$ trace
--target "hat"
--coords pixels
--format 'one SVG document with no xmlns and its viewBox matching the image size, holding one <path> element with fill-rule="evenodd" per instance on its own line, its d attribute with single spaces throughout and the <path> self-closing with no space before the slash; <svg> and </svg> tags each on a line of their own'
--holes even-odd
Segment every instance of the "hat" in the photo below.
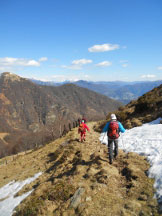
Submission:
<svg viewBox="0 0 162 216">
<path fill-rule="evenodd" d="M 111 120 L 116 120 L 117 119 L 115 114 L 111 114 Z"/>
</svg>

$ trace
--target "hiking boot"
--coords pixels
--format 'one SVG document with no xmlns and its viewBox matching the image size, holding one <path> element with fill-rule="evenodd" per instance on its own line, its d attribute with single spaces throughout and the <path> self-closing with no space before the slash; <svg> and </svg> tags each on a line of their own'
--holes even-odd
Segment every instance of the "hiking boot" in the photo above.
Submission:
<svg viewBox="0 0 162 216">
<path fill-rule="evenodd" d="M 119 155 L 114 155 L 114 159 L 117 159 L 117 156 Z"/>
</svg>

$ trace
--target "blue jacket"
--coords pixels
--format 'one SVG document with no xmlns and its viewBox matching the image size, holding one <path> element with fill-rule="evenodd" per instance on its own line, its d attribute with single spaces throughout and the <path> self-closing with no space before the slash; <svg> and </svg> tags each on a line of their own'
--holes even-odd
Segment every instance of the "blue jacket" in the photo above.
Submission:
<svg viewBox="0 0 162 216">
<path fill-rule="evenodd" d="M 124 133 L 125 131 L 125 129 L 122 124 L 118 121 L 117 121 L 119 125 L 119 132 L 120 132 Z M 102 133 L 103 132 L 107 132 L 108 131 L 110 122 L 107 122 L 107 123 L 103 129 Z"/>
</svg>

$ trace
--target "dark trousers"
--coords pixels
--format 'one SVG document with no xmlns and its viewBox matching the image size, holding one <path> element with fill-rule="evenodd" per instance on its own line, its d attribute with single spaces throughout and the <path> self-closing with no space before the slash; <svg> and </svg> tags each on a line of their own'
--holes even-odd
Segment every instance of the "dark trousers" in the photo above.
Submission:
<svg viewBox="0 0 162 216">
<path fill-rule="evenodd" d="M 118 139 L 112 140 L 113 139 L 108 139 L 108 147 L 109 159 L 110 163 L 112 163 L 113 157 L 113 152 L 114 154 L 115 159 L 118 154 Z M 113 148 L 113 142 L 114 144 L 114 151 Z"/>
</svg>

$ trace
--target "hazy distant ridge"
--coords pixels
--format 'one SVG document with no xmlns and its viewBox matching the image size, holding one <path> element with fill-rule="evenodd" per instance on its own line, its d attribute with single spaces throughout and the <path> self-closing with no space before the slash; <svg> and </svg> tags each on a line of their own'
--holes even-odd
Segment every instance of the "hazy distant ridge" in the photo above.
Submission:
<svg viewBox="0 0 162 216">
<path fill-rule="evenodd" d="M 162 80 L 152 81 L 137 81 L 131 82 L 117 81 L 107 82 L 103 81 L 97 82 L 87 81 L 81 80 L 74 82 L 67 81 L 63 82 L 44 82 L 36 80 L 31 80 L 34 82 L 40 85 L 58 86 L 62 85 L 66 83 L 72 83 L 78 86 L 92 90 L 101 94 L 105 95 L 109 97 L 120 101 L 126 104 L 132 100 L 136 99 L 141 96 L 147 92 L 160 85 L 161 83 L 162 85 Z"/>
</svg>

